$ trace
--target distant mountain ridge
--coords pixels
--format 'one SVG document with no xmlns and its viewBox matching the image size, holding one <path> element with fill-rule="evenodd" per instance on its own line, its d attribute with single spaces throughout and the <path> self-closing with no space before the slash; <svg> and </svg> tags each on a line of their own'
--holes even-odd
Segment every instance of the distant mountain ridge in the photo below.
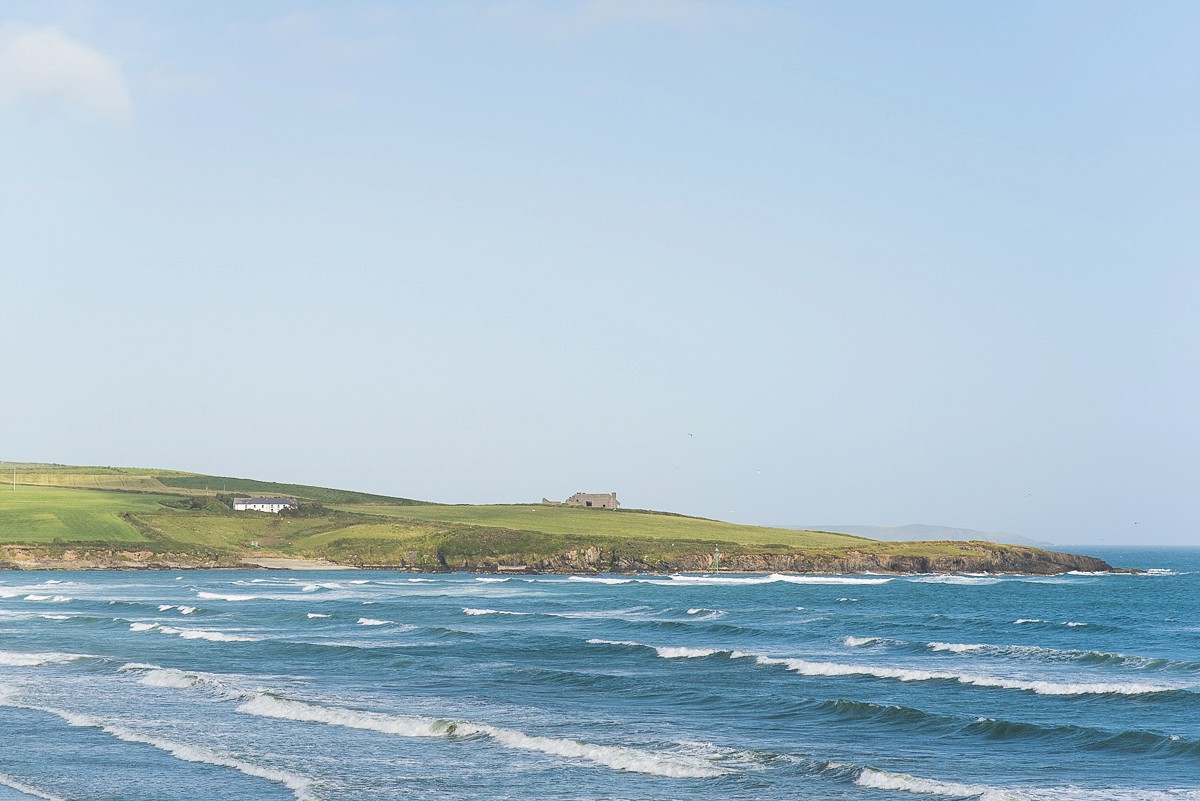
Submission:
<svg viewBox="0 0 1200 801">
<path fill-rule="evenodd" d="M 1000 543 L 1029 546 L 1046 547 L 1052 544 L 1047 542 L 1034 540 L 1020 535 L 996 531 L 982 531 L 965 528 L 951 527 L 923 524 L 908 524 L 899 526 L 852 525 L 812 525 L 796 527 L 804 529 L 849 534 L 885 541 L 919 541 L 948 540 L 961 541 L 984 540 Z"/>
</svg>

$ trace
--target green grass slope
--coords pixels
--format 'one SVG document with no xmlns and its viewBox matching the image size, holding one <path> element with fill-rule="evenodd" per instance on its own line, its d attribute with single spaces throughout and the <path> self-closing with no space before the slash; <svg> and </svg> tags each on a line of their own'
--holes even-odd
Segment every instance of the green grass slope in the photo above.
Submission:
<svg viewBox="0 0 1200 801">
<path fill-rule="evenodd" d="M 425 505 L 417 507 L 392 507 L 367 504 L 341 509 L 414 521 L 430 521 L 543 533 L 549 535 L 573 535 L 578 538 L 599 537 L 603 538 L 646 539 L 667 542 L 678 540 L 726 545 L 761 547 L 848 547 L 870 544 L 874 541 L 850 535 L 781 529 L 735 524 L 700 518 L 633 510 L 613 511 L 537 504 L 525 505 Z"/>
<path fill-rule="evenodd" d="M 20 544 L 66 542 L 109 542 L 125 544 L 145 542 L 145 536 L 122 515 L 128 513 L 142 513 L 161 509 L 163 501 L 171 500 L 171 496 L 19 485 L 14 491 L 10 485 L 0 489 L 0 543 Z"/>
<path fill-rule="evenodd" d="M 760 527 L 640 510 L 611 511 L 544 505 L 443 505 L 329 488 L 161 470 L 0 462 L 10 481 L 0 487 L 0 562 L 17 563 L 81 560 L 89 566 L 146 564 L 146 554 L 163 556 L 155 563 L 206 566 L 234 565 L 251 556 L 323 558 L 350 565 L 399 566 L 420 569 L 487 569 L 526 564 L 557 571 L 710 569 L 713 550 L 719 546 L 723 559 L 749 570 L 911 570 L 936 558 L 948 569 L 980 569 L 1001 570 L 1015 558 L 1028 558 L 1033 571 L 1041 555 L 1013 555 L 1008 546 L 954 542 L 881 542 L 845 534 Z M 301 499 L 300 509 L 278 515 L 231 510 L 232 496 L 245 493 L 284 495 Z M 978 559 L 994 560 L 983 567 Z"/>
</svg>

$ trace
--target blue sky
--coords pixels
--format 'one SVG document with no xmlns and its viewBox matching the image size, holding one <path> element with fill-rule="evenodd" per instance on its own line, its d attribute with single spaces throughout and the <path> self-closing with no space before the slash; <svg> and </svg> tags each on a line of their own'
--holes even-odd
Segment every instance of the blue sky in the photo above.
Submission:
<svg viewBox="0 0 1200 801">
<path fill-rule="evenodd" d="M 625 504 L 766 524 L 919 522 L 1008 531 L 1058 543 L 1196 544 L 1200 477 L 1200 174 L 1200 6 L 1194 3 L 729 3 L 596 0 L 572 3 L 0 3 L 0 433 L 4 459 L 147 465 L 347 487 L 452 502 L 512 502 L 616 489 Z"/>
</svg>

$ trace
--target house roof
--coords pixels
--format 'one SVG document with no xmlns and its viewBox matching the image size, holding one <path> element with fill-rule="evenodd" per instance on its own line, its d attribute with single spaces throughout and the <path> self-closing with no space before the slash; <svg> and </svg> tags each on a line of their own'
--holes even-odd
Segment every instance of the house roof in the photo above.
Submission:
<svg viewBox="0 0 1200 801">
<path fill-rule="evenodd" d="M 234 503 L 253 504 L 275 504 L 292 505 L 297 502 L 291 498 L 267 497 L 250 497 L 248 498 L 235 498 Z"/>
</svg>

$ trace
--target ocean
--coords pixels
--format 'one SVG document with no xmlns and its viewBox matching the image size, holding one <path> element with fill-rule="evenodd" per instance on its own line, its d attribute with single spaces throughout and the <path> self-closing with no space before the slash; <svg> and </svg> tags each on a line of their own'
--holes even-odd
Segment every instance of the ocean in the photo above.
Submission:
<svg viewBox="0 0 1200 801">
<path fill-rule="evenodd" d="M 1200 800 L 1200 549 L 1080 549 L 1145 574 L 838 576 L 492 576 L 359 571 L 0 572 L 0 800 L 279 799 L 358 801 L 381 799 L 794 799 Z"/>
</svg>

